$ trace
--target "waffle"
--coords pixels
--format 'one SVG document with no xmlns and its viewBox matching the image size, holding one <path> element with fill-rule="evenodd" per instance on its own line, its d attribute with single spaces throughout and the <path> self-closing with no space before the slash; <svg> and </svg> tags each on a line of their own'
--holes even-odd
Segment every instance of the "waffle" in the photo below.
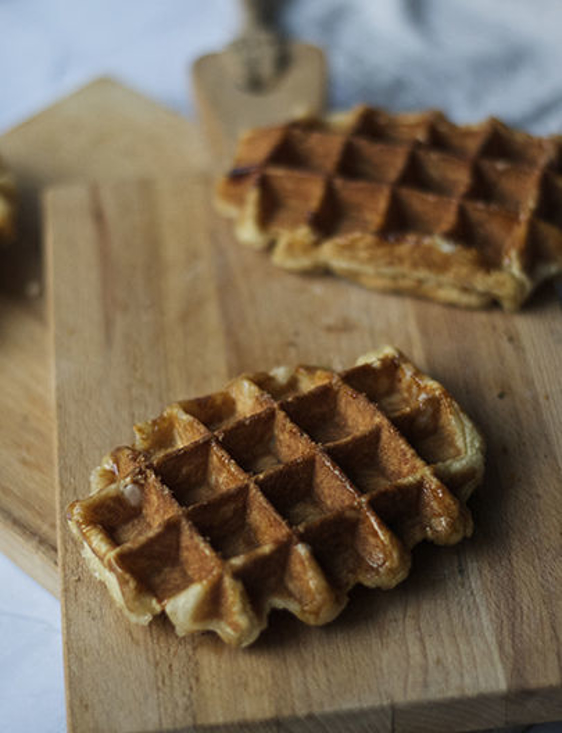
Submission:
<svg viewBox="0 0 562 733">
<path fill-rule="evenodd" d="M 0 157 L 0 243 L 12 240 L 15 234 L 15 226 L 16 190 L 13 177 L 6 169 Z"/>
<path fill-rule="evenodd" d="M 518 309 L 538 283 L 562 271 L 562 138 L 538 138 L 516 131 L 493 119 L 474 126 L 456 126 L 439 112 L 393 115 L 365 106 L 324 119 L 306 119 L 278 127 L 252 130 L 241 138 L 233 169 L 218 181 L 216 205 L 221 213 L 234 218 L 237 238 L 243 243 L 262 249 L 272 246 L 273 263 L 292 270 L 328 270 L 376 289 L 406 292 L 466 307 L 485 307 L 497 301 L 506 310 Z"/>
<path fill-rule="evenodd" d="M 399 351 L 387 346 L 360 359 L 355 367 L 339 373 L 314 367 L 283 368 L 237 378 L 221 392 L 171 405 L 155 419 L 135 427 L 135 445 L 115 449 L 92 474 L 92 495 L 69 505 L 67 516 L 72 530 L 82 543 L 84 556 L 95 575 L 103 580 L 114 598 L 132 622 L 146 623 L 164 610 L 179 635 L 209 629 L 233 645 L 248 645 L 265 628 L 270 608 L 287 609 L 307 624 L 326 624 L 344 608 L 350 588 L 358 583 L 371 587 L 392 588 L 409 574 L 411 548 L 424 538 L 439 544 L 453 544 L 472 533 L 472 521 L 465 502 L 483 473 L 483 442 L 474 426 L 442 386 L 421 373 Z"/>
</svg>

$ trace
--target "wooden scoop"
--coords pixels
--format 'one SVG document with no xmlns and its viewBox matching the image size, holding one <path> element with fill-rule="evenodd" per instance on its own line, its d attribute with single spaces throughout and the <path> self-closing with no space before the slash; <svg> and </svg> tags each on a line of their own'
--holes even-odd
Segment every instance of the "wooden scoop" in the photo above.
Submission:
<svg viewBox="0 0 562 733">
<path fill-rule="evenodd" d="M 245 12 L 245 22 L 241 35 L 221 52 L 207 55 L 197 59 L 192 68 L 193 87 L 204 130 L 211 144 L 213 156 L 219 165 L 223 165 L 232 157 L 238 136 L 242 131 L 255 127 L 285 122 L 290 118 L 321 112 L 324 106 L 327 75 L 324 55 L 321 48 L 284 39 L 275 31 L 271 18 L 274 3 L 270 0 L 243 0 L 242 5 Z"/>
</svg>

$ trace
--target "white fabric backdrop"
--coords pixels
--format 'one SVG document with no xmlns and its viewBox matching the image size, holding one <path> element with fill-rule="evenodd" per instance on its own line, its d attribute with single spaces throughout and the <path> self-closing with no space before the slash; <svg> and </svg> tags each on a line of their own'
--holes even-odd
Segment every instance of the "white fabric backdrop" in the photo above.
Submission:
<svg viewBox="0 0 562 733">
<path fill-rule="evenodd" d="M 323 44 L 330 50 L 334 103 L 343 106 L 365 100 L 397 108 L 438 106 L 459 120 L 471 121 L 492 113 L 537 132 L 552 132 L 562 129 L 562 42 L 562 6 L 557 0 L 334 0 L 286 0 L 285 26 L 296 35 Z M 184 67 L 203 52 L 219 48 L 235 32 L 237 16 L 235 0 L 119 0 L 0 0 L 0 67 L 4 71 L 0 85 L 0 129 L 7 128 L 93 76 L 110 72 L 180 112 L 193 109 L 185 100 Z"/>
<path fill-rule="evenodd" d="M 491 114 L 538 133 L 562 132 L 562 3 L 557 0 L 368 0 L 287 0 L 283 20 L 286 28 L 296 36 L 323 44 L 330 52 L 332 103 L 339 107 L 366 101 L 397 109 L 438 107 L 459 121 L 474 121 Z M 111 74 L 178 111 L 193 112 L 193 102 L 185 96 L 185 67 L 202 53 L 215 50 L 229 40 L 237 25 L 235 0 L 21 0 L 0 0 L 0 133 L 99 74 Z M 0 718 L 2 729 L 14 733 L 33 731 L 56 733 L 65 729 L 59 603 L 0 555 Z M 562 733 L 562 724 L 536 727 L 535 731 Z"/>
</svg>

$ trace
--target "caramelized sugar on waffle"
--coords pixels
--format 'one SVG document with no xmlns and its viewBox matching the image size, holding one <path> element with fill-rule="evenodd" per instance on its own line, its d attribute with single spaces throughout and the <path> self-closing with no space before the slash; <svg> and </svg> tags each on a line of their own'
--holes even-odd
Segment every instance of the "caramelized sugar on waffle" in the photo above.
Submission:
<svg viewBox="0 0 562 733">
<path fill-rule="evenodd" d="M 13 177 L 6 168 L 0 157 L 0 243 L 14 239 L 15 231 L 16 190 Z"/>
<path fill-rule="evenodd" d="M 105 582 L 111 594 L 132 622 L 148 623 L 154 615 L 165 612 L 179 635 L 209 629 L 231 644 L 249 645 L 266 625 L 270 608 L 287 609 L 307 624 L 324 624 L 337 616 L 346 603 L 348 591 L 356 584 L 390 589 L 409 574 L 411 546 L 425 539 L 440 544 L 454 544 L 472 532 L 472 521 L 465 502 L 483 473 L 483 442 L 473 424 L 443 387 L 420 372 L 399 351 L 387 346 L 360 359 L 355 367 L 339 373 L 314 367 L 285 368 L 236 378 L 222 392 L 174 404 L 153 420 L 135 427 L 136 446 L 116 448 L 92 474 L 92 494 L 68 507 L 70 527 L 83 544 L 83 553 L 94 574 Z"/>
<path fill-rule="evenodd" d="M 326 118 L 297 121 L 281 127 L 252 130 L 241 138 L 233 168 L 217 184 L 217 205 L 220 211 L 236 220 L 236 235 L 241 242 L 259 248 L 272 247 L 274 263 L 293 270 L 325 269 L 377 289 L 407 292 L 462 306 L 481 307 L 498 301 L 507 310 L 517 309 L 541 281 L 562 272 L 562 138 L 538 138 L 516 131 L 493 119 L 473 126 L 456 126 L 438 112 L 393 115 L 363 106 L 351 111 Z"/>
</svg>

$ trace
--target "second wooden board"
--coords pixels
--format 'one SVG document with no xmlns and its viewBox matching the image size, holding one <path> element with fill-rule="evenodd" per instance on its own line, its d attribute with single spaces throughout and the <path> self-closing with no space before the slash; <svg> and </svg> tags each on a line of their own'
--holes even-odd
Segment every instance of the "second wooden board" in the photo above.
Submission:
<svg viewBox="0 0 562 733">
<path fill-rule="evenodd" d="M 373 293 L 332 278 L 295 276 L 278 270 L 263 256 L 239 246 L 209 206 L 209 185 L 201 178 L 70 187 L 49 192 L 46 208 L 55 350 L 60 532 L 69 722 L 72 730 L 153 731 L 205 725 L 241 730 L 342 731 L 468 730 L 561 717 L 562 603 L 560 485 L 562 398 L 558 378 L 561 348 L 558 305 L 547 291 L 517 316 L 496 311 L 468 312 L 403 297 Z M 132 439 L 132 423 L 156 415 L 167 402 L 218 390 L 227 378 L 243 371 L 301 362 L 344 367 L 370 348 L 387 342 L 395 344 L 448 387 L 481 427 L 488 445 L 487 481 L 470 502 L 477 522 L 474 538 L 452 549 L 421 545 L 414 553 L 414 570 L 406 582 L 391 592 L 356 590 L 343 616 L 325 628 L 309 628 L 286 614 L 273 613 L 268 631 L 248 650 L 230 649 L 212 634 L 179 640 L 162 619 L 147 628 L 133 626 L 114 608 L 104 587 L 89 575 L 63 518 L 67 502 L 87 494 L 89 473 L 107 450 Z"/>
<path fill-rule="evenodd" d="M 50 397 L 51 360 L 42 298 L 28 298 L 25 285 L 34 284 L 35 294 L 42 276 L 39 199 L 42 187 L 66 181 L 192 173 L 206 167 L 206 156 L 198 131 L 191 122 L 110 79 L 98 79 L 0 137 L 0 152 L 15 174 L 21 195 L 20 236 L 16 245 L 0 251 L 0 381 L 4 387 L 0 396 L 0 550 L 52 592 L 58 594 L 53 447 L 53 408 Z"/>
</svg>

